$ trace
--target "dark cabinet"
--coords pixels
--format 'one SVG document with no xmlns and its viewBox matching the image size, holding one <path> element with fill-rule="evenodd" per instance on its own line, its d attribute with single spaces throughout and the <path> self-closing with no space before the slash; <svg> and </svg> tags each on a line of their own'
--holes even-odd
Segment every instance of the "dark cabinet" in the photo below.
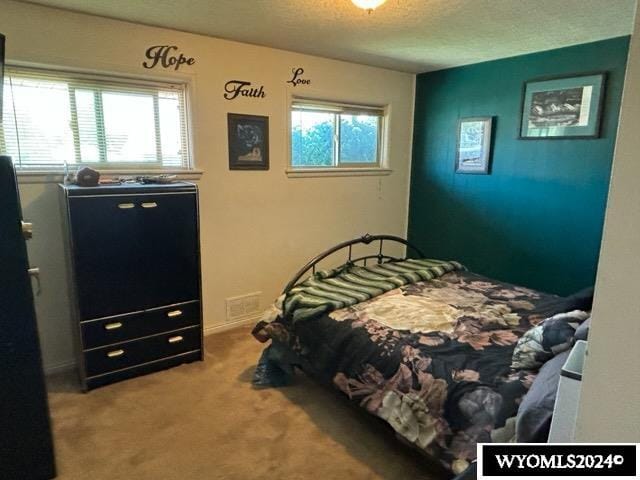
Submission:
<svg viewBox="0 0 640 480">
<path fill-rule="evenodd" d="M 202 327 L 200 292 L 200 263 L 198 229 L 198 199 L 196 186 L 184 182 L 166 185 L 129 184 L 118 186 L 84 188 L 75 186 L 61 186 L 68 223 L 70 264 L 74 286 L 82 377 L 87 388 L 134 376 L 135 372 L 153 370 L 154 363 L 158 368 L 166 368 L 165 359 L 190 361 L 202 357 L 201 343 Z M 182 334 L 165 335 L 183 328 Z"/>
<path fill-rule="evenodd" d="M 69 214 L 74 252 L 80 314 L 83 319 L 91 319 L 197 299 L 199 270 L 196 194 L 187 193 L 177 194 L 152 194 L 141 196 L 120 195 L 88 196 L 69 196 Z"/>
<path fill-rule="evenodd" d="M 30 224 L 21 224 L 21 211 L 14 168 L 9 157 L 0 156 L 0 298 L 0 412 L 0 478 L 12 479 L 39 480 L 53 478 L 55 474 L 54 456 L 46 390 L 30 279 L 28 273 L 29 265 L 25 241 L 30 235 Z"/>
</svg>

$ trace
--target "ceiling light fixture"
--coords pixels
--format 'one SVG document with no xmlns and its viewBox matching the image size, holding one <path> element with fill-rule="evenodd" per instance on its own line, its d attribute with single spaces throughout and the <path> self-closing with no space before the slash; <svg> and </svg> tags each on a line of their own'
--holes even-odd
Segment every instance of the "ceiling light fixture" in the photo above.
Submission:
<svg viewBox="0 0 640 480">
<path fill-rule="evenodd" d="M 385 0 L 351 0 L 353 4 L 360 8 L 367 10 L 370 13 L 375 9 L 387 1 Z"/>
</svg>

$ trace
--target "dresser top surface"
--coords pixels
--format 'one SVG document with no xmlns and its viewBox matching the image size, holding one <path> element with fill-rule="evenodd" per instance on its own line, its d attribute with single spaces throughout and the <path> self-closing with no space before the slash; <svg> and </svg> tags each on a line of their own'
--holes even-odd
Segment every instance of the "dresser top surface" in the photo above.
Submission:
<svg viewBox="0 0 640 480">
<path fill-rule="evenodd" d="M 175 182 L 167 184 L 146 184 L 134 182 L 112 185 L 100 185 L 93 187 L 84 187 L 76 185 L 68 185 L 58 184 L 62 188 L 68 197 L 95 195 L 118 195 L 164 193 L 170 192 L 174 193 L 183 192 L 195 192 L 196 188 L 195 184 L 184 182 Z"/>
</svg>

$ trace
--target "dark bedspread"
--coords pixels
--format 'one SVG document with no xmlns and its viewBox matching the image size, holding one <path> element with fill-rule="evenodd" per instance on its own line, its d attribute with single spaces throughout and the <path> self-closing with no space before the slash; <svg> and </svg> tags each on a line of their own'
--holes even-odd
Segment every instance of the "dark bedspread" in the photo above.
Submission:
<svg viewBox="0 0 640 480">
<path fill-rule="evenodd" d="M 364 302 L 294 324 L 283 319 L 259 324 L 254 331 L 256 338 L 273 340 L 258 369 L 258 376 L 272 376 L 276 383 L 284 383 L 292 364 L 298 364 L 311 374 L 338 388 L 368 411 L 388 422 L 399 435 L 441 461 L 456 473 L 463 471 L 476 456 L 476 442 L 505 441 L 512 438 L 518 405 L 535 377 L 535 371 L 510 370 L 513 350 L 520 336 L 547 317 L 580 307 L 574 301 L 491 280 L 469 272 L 458 271 L 448 273 L 437 279 L 406 285 Z"/>
</svg>

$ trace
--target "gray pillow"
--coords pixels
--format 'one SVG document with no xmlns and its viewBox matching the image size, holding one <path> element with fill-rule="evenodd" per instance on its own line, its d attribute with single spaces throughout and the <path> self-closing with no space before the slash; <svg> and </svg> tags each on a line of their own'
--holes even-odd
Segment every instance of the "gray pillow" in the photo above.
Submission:
<svg viewBox="0 0 640 480">
<path fill-rule="evenodd" d="M 575 340 L 584 340 L 586 341 L 588 337 L 590 325 L 591 323 L 591 317 L 589 317 L 583 322 L 577 328 L 574 336 Z"/>
<path fill-rule="evenodd" d="M 561 369 L 569 355 L 571 351 L 566 351 L 557 355 L 543 365 L 527 393 L 519 406 L 516 424 L 516 436 L 517 442 L 526 443 L 547 443 Z"/>
</svg>

